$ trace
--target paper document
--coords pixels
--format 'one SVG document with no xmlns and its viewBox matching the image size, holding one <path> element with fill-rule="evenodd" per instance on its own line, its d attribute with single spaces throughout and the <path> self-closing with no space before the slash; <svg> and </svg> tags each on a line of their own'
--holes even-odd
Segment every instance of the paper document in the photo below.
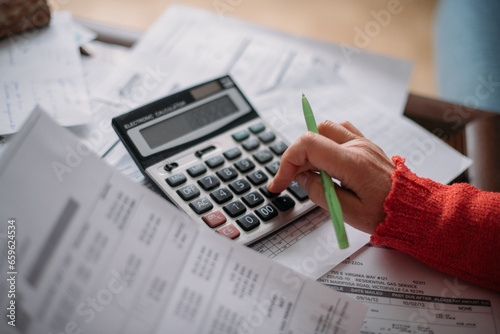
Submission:
<svg viewBox="0 0 500 334">
<path fill-rule="evenodd" d="M 366 304 L 369 308 L 361 333 L 421 333 L 466 334 L 474 333 L 483 334 L 500 332 L 500 293 L 473 285 L 435 270 L 406 254 L 396 250 L 378 247 L 365 247 L 318 280 L 333 289 L 344 293 Z"/>
<path fill-rule="evenodd" d="M 2 333 L 282 333 L 358 333 L 367 310 L 365 306 L 217 234 L 200 228 L 186 216 L 157 195 L 127 179 L 93 154 L 67 130 L 60 127 L 44 113 L 34 112 L 20 133 L 13 140 L 0 163 L 0 226 L 3 235 L 2 250 L 8 242 L 11 252 L 0 255 L 10 261 L 1 261 L 0 303 L 4 314 L 0 326 Z"/>
<path fill-rule="evenodd" d="M 50 111 L 52 116 L 60 125 L 67 126 L 83 124 L 90 120 L 90 110 L 80 57 L 71 22 L 71 16 L 69 12 L 53 13 L 49 27 L 23 34 L 14 35 L 0 41 L 0 134 L 8 134 L 16 132 L 36 105 L 40 105 Z"/>
</svg>

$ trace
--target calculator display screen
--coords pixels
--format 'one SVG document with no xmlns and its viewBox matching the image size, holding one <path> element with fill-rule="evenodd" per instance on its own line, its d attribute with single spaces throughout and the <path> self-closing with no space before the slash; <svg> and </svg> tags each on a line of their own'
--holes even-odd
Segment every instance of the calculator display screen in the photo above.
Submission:
<svg viewBox="0 0 500 334">
<path fill-rule="evenodd" d="M 140 132 L 142 136 L 151 149 L 158 147 L 188 133 L 196 130 L 236 112 L 239 110 L 229 96 L 224 95 L 207 103 L 188 110 L 176 116 L 172 117 L 148 127 L 141 129 Z"/>
</svg>

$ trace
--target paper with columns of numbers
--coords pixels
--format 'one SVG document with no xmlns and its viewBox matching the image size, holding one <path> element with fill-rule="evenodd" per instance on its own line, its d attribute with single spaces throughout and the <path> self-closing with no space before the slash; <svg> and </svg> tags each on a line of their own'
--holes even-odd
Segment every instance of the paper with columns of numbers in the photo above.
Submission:
<svg viewBox="0 0 500 334">
<path fill-rule="evenodd" d="M 1 281 L 0 300 L 4 314 L 0 326 L 2 333 L 225 333 L 358 333 L 367 310 L 365 306 L 223 237 L 200 228 L 184 214 L 160 197 L 128 179 L 101 160 L 65 128 L 60 127 L 43 112 L 35 111 L 4 154 L 0 166 L 0 215 L 2 232 L 7 231 L 8 221 L 16 227 L 16 261 L 11 269 L 5 260 L 0 262 Z M 15 281 L 7 283 L 6 272 L 14 272 L 8 275 Z M 9 289 L 15 289 L 15 297 L 8 293 Z M 14 311 L 6 309 L 13 304 Z"/>
<path fill-rule="evenodd" d="M 370 307 L 360 333 L 378 333 L 382 334 L 401 333 L 440 333 L 447 334 L 500 333 L 500 293 L 474 285 L 438 271 L 428 266 L 407 254 L 390 248 L 366 246 L 361 249 L 318 280 L 336 291 L 341 291 Z"/>
</svg>

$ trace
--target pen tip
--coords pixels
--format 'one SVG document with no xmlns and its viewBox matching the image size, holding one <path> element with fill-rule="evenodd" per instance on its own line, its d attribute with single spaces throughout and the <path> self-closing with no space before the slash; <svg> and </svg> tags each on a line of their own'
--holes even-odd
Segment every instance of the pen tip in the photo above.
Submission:
<svg viewBox="0 0 500 334">
<path fill-rule="evenodd" d="M 305 96 L 305 94 L 303 92 L 302 95 L 303 99 Z"/>
</svg>

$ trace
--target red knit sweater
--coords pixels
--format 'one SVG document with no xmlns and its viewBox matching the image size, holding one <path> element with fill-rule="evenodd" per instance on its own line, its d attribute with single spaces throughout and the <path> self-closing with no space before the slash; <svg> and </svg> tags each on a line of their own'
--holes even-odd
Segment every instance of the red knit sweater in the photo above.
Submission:
<svg viewBox="0 0 500 334">
<path fill-rule="evenodd" d="M 384 203 L 384 208 L 387 215 L 385 220 L 378 225 L 371 239 L 373 245 L 385 245 L 403 251 L 441 271 L 478 285 L 500 291 L 500 193 L 485 192 L 466 184 L 443 185 L 428 179 L 418 177 L 404 165 L 404 159 L 400 157 L 392 157 L 397 169 L 392 174 L 392 188 Z"/>
</svg>

